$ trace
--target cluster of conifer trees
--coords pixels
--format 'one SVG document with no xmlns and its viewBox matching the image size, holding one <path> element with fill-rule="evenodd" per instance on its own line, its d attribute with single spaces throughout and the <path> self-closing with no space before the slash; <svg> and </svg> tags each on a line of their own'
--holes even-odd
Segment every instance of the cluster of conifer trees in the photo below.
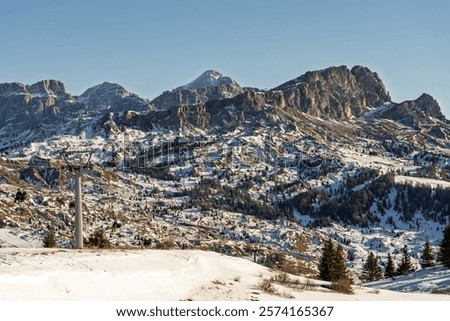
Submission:
<svg viewBox="0 0 450 321">
<path fill-rule="evenodd" d="M 369 252 L 365 263 L 363 267 L 361 278 L 365 283 L 372 282 L 386 278 L 392 278 L 399 276 L 407 275 L 413 272 L 415 268 L 411 261 L 408 247 L 406 244 L 402 250 L 402 256 L 397 266 L 389 252 L 384 267 L 383 272 L 379 259 L 373 252 Z M 339 244 L 334 244 L 330 237 L 325 243 L 320 257 L 318 278 L 326 281 L 335 282 L 349 277 L 349 273 L 346 264 L 346 259 L 343 248 Z M 434 254 L 429 241 L 430 240 L 426 240 L 422 250 L 420 263 L 423 268 L 433 267 L 436 263 L 436 259 L 445 267 L 450 269 L 450 223 L 444 230 L 444 235 L 443 239 L 440 243 L 439 249 L 436 256 Z"/>
<path fill-rule="evenodd" d="M 425 218 L 443 224 L 447 221 L 450 211 L 447 201 L 450 197 L 450 190 L 438 187 L 434 189 L 428 186 L 401 184 L 395 182 L 393 173 L 380 174 L 373 169 L 362 170 L 355 176 L 346 178 L 338 189 L 310 189 L 302 192 L 289 200 L 290 205 L 295 208 L 301 213 L 316 218 L 317 225 L 323 225 L 322 222 L 343 222 L 349 224 L 367 227 L 371 224 L 377 224 L 380 220 L 380 213 L 382 217 L 390 208 L 401 214 L 401 219 L 405 222 L 413 222 L 416 213 L 421 212 Z M 377 210 L 373 211 L 374 203 Z"/>
</svg>

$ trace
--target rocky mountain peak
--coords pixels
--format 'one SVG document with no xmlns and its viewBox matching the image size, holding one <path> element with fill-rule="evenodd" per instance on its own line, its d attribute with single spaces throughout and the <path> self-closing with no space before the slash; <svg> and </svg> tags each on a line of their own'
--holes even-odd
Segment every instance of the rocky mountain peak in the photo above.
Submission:
<svg viewBox="0 0 450 321">
<path fill-rule="evenodd" d="M 50 121 L 61 111 L 61 108 L 70 105 L 76 99 L 66 92 L 64 85 L 61 81 L 55 80 L 43 80 L 31 85 L 26 85 L 19 83 L 8 83 L 0 84 L 0 126 L 9 125 L 19 129 L 21 124 L 25 126 L 32 126 L 43 120 Z"/>
<path fill-rule="evenodd" d="M 18 82 L 14 82 L 12 83 L 1 83 L 0 86 L 0 96 L 6 96 L 14 94 L 26 94 L 27 92 L 26 86 L 23 84 Z"/>
<path fill-rule="evenodd" d="M 445 118 L 438 103 L 431 95 L 424 93 L 421 96 L 414 100 L 409 100 L 396 104 L 392 104 L 389 108 L 385 109 L 380 113 L 381 117 L 393 120 L 409 126 L 416 127 L 422 124 L 433 124 L 436 119 L 444 120 Z"/>
<path fill-rule="evenodd" d="M 366 67 L 361 66 L 357 65 L 351 69 L 351 73 L 355 78 L 356 81 L 359 85 L 371 107 L 376 107 L 386 102 L 391 102 L 391 98 L 382 81 L 376 72 L 373 72 Z"/>
<path fill-rule="evenodd" d="M 437 101 L 430 95 L 426 93 L 423 93 L 422 95 L 415 100 L 415 102 L 419 109 L 429 114 L 430 116 L 438 118 L 442 115 L 440 107 Z"/>
<path fill-rule="evenodd" d="M 64 84 L 58 80 L 43 80 L 38 82 L 27 87 L 30 94 L 34 95 L 49 96 L 58 97 L 66 99 L 70 99 L 70 95 L 66 92 Z"/>
<path fill-rule="evenodd" d="M 121 86 L 115 83 L 103 82 L 103 83 L 92 87 L 86 90 L 79 98 L 81 101 L 88 100 L 89 100 L 91 96 L 101 97 L 105 97 L 110 96 L 123 98 L 128 96 L 131 94 Z"/>
<path fill-rule="evenodd" d="M 299 77 L 285 83 L 273 89 L 272 91 L 282 91 L 284 96 L 285 106 L 297 108 L 308 114 L 324 118 L 337 119 L 348 119 L 362 115 L 370 107 L 377 107 L 386 102 L 390 102 L 391 98 L 385 88 L 383 83 L 377 74 L 362 66 L 355 66 L 351 70 L 344 66 L 330 67 L 322 70 L 310 71 Z"/>
<path fill-rule="evenodd" d="M 225 86 L 237 83 L 229 77 L 223 76 L 220 72 L 213 70 L 208 70 L 203 73 L 193 81 L 183 86 L 176 88 L 175 91 L 185 90 L 189 90 L 202 88 L 218 86 Z"/>
<path fill-rule="evenodd" d="M 21 83 L 16 82 L 12 83 L 4 83 L 0 84 L 0 95 L 4 96 L 13 95 L 27 95 L 33 98 L 36 97 L 45 97 L 52 96 L 59 99 L 70 99 L 71 95 L 66 92 L 64 84 L 58 80 L 42 80 L 31 85 L 25 85 Z"/>
<path fill-rule="evenodd" d="M 405 112 L 404 116 L 413 114 L 417 113 L 425 117 L 442 118 L 444 117 L 441 111 L 441 109 L 437 101 L 429 94 L 423 93 L 421 96 L 414 100 L 405 101 L 396 105 L 398 105 L 398 110 Z"/>
<path fill-rule="evenodd" d="M 203 104 L 210 100 L 217 100 L 225 98 L 232 98 L 244 91 L 242 87 L 229 77 L 223 76 L 220 72 L 213 70 L 208 70 L 203 73 L 193 81 L 185 85 L 176 88 L 171 91 L 167 91 L 155 98 L 152 102 L 157 108 L 157 109 L 164 110 L 174 107 L 185 105 L 194 105 Z"/>
<path fill-rule="evenodd" d="M 78 98 L 79 102 L 86 104 L 89 109 L 96 110 L 108 109 L 113 112 L 116 111 L 123 111 L 127 110 L 142 111 L 151 110 L 151 103 L 146 99 L 141 98 L 135 94 L 131 93 L 121 86 L 114 83 L 104 82 L 88 89 Z"/>
</svg>

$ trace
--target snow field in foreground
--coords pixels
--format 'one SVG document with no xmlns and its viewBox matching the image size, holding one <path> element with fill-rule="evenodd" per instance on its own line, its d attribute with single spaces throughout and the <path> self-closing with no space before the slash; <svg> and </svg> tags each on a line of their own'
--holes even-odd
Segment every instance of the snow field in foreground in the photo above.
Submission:
<svg viewBox="0 0 450 321">
<path fill-rule="evenodd" d="M 213 252 L 172 250 L 167 251 L 153 250 L 107 250 L 79 250 L 23 249 L 5 248 L 0 250 L 0 300 L 160 300 L 168 301 L 191 300 L 200 301 L 211 300 L 221 301 L 238 300 L 283 300 L 287 299 L 302 300 L 450 300 L 450 296 L 425 293 L 402 293 L 373 288 L 355 287 L 355 295 L 336 294 L 319 285 L 327 283 L 317 280 L 309 280 L 316 285 L 306 289 L 294 289 L 278 284 L 273 284 L 278 294 L 267 294 L 259 288 L 259 283 L 278 273 L 247 260 L 221 255 Z M 290 276 L 305 284 L 307 280 L 302 277 Z"/>
</svg>

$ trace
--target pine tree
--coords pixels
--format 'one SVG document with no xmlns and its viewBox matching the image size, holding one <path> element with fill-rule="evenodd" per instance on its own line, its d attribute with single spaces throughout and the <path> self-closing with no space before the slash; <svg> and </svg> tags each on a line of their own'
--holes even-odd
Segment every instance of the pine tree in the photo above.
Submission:
<svg viewBox="0 0 450 321">
<path fill-rule="evenodd" d="M 424 268 L 431 267 L 435 265 L 433 252 L 428 239 L 425 242 L 421 257 L 421 264 L 422 268 Z"/>
<path fill-rule="evenodd" d="M 400 275 L 409 275 L 412 271 L 413 273 L 414 269 L 411 262 L 411 258 L 408 252 L 408 248 L 407 245 L 405 245 L 402 251 L 402 258 L 397 270 L 397 274 Z"/>
<path fill-rule="evenodd" d="M 334 282 L 348 277 L 348 276 L 345 260 L 345 256 L 343 250 L 341 246 L 334 245 L 330 237 L 325 243 L 320 260 L 319 267 L 319 278 L 326 281 L 330 281 Z"/>
<path fill-rule="evenodd" d="M 362 274 L 364 282 L 371 282 L 379 280 L 383 278 L 381 269 L 378 263 L 378 258 L 372 253 L 374 252 L 370 252 L 367 258 L 366 262 L 363 267 L 363 274 Z"/>
<path fill-rule="evenodd" d="M 385 274 L 385 278 L 392 278 L 394 277 L 396 273 L 396 269 L 395 264 L 390 253 L 390 251 L 388 254 L 386 266 L 384 276 Z"/>
<path fill-rule="evenodd" d="M 322 252 L 319 265 L 319 273 L 318 275 L 321 280 L 330 281 L 331 281 L 331 274 L 332 258 L 334 250 L 333 242 L 332 241 L 330 237 L 325 243 Z"/>
<path fill-rule="evenodd" d="M 335 250 L 333 254 L 333 262 L 331 272 L 331 281 L 336 281 L 347 278 L 348 276 L 347 268 L 345 258 L 347 257 L 344 253 L 342 246 L 338 245 L 336 245 Z"/>
<path fill-rule="evenodd" d="M 450 268 L 450 223 L 444 230 L 443 234 L 444 234 L 443 240 L 441 241 L 438 255 L 438 259 L 445 267 Z"/>
</svg>

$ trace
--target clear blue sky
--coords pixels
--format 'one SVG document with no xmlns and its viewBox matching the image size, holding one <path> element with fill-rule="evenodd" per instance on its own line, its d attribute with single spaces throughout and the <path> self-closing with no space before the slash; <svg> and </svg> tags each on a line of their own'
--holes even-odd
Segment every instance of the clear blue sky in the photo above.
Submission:
<svg viewBox="0 0 450 321">
<path fill-rule="evenodd" d="M 0 82 L 13 82 L 32 83 L 42 79 L 58 79 L 64 82 L 69 93 L 79 95 L 89 87 L 105 81 L 115 82 L 143 97 L 152 99 L 162 92 L 187 83 L 206 70 L 215 69 L 232 78 L 242 85 L 263 88 L 272 88 L 309 70 L 321 69 L 334 65 L 365 65 L 380 75 L 395 101 L 414 99 L 425 91 L 437 99 L 446 115 L 450 117 L 450 1 L 340 0 L 276 0 L 270 1 L 220 0 L 122 0 L 22 0 L 6 1 L 0 0 Z"/>
</svg>

